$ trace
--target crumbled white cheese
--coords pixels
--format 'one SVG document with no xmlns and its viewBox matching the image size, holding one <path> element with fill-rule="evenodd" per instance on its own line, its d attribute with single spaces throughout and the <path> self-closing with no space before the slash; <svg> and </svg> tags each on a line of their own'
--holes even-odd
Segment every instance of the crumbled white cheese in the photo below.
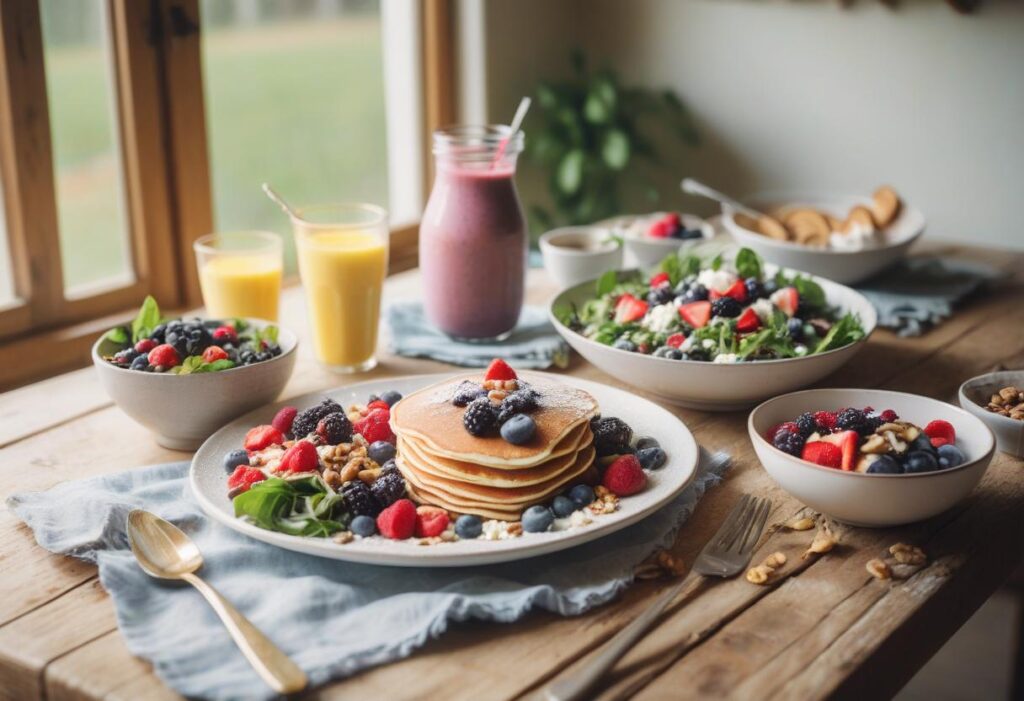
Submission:
<svg viewBox="0 0 1024 701">
<path fill-rule="evenodd" d="M 582 527 L 592 523 L 592 519 L 588 515 L 585 510 L 577 510 L 572 513 L 569 518 L 570 527 L 575 528 Z"/>
<path fill-rule="evenodd" d="M 722 353 L 715 356 L 713 363 L 734 363 L 738 362 L 738 358 L 737 354 L 731 353 Z"/>
<path fill-rule="evenodd" d="M 679 347 L 680 352 L 685 352 L 691 349 L 694 345 L 696 341 L 695 337 L 692 335 L 685 339 Z"/>
<path fill-rule="evenodd" d="M 664 333 L 670 330 L 679 318 L 678 308 L 672 303 L 667 303 L 651 308 L 646 316 L 640 324 L 655 333 Z"/>
<path fill-rule="evenodd" d="M 738 279 L 737 275 L 730 271 L 722 269 L 716 270 L 707 269 L 700 271 L 696 281 L 709 290 L 714 290 L 720 292 L 724 292 L 730 288 Z"/>
<path fill-rule="evenodd" d="M 807 354 L 808 350 L 807 346 L 800 344 L 794 345 L 794 351 L 795 355 L 799 356 L 803 356 Z"/>
<path fill-rule="evenodd" d="M 505 521 L 489 520 L 482 523 L 482 537 L 487 540 L 500 540 L 509 538 L 508 529 L 508 525 Z"/>
<path fill-rule="evenodd" d="M 706 349 L 710 349 L 714 348 L 718 345 L 714 340 L 710 339 L 704 339 L 701 343 L 702 347 Z"/>
<path fill-rule="evenodd" d="M 829 237 L 829 244 L 834 250 L 857 251 L 879 245 L 882 241 L 881 233 L 873 227 L 864 226 L 855 222 L 847 233 L 837 232 L 832 232 Z"/>
<path fill-rule="evenodd" d="M 774 311 L 774 306 L 770 300 L 762 298 L 754 302 L 751 307 L 762 323 L 768 323 L 772 318 Z"/>
</svg>

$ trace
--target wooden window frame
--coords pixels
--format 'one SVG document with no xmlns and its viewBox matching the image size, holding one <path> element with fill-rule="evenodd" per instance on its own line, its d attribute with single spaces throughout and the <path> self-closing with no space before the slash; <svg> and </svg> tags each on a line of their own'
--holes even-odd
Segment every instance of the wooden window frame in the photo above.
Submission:
<svg viewBox="0 0 1024 701">
<path fill-rule="evenodd" d="M 103 330 L 130 317 L 143 295 L 154 293 L 166 308 L 178 309 L 199 306 L 201 299 L 191 246 L 194 240 L 214 229 L 202 80 L 199 0 L 102 0 L 109 15 L 115 68 L 118 131 L 133 281 L 82 297 L 65 295 L 60 248 L 57 200 L 39 0 L 1 0 L 0 5 L 0 173 L 15 294 L 19 302 L 0 310 L 0 391 L 88 363 L 88 349 Z M 452 46 L 454 11 L 452 0 L 423 0 L 420 10 L 424 151 L 422 155 L 424 192 L 428 194 L 432 176 L 430 133 L 453 121 L 455 68 Z M 393 273 L 416 266 L 419 223 L 391 230 L 390 269 Z"/>
</svg>

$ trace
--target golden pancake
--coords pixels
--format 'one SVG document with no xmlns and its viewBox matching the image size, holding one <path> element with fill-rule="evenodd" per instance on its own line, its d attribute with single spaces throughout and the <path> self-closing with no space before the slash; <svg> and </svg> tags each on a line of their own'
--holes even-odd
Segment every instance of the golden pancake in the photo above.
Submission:
<svg viewBox="0 0 1024 701">
<path fill-rule="evenodd" d="M 407 491 L 414 502 L 440 507 L 456 513 L 471 513 L 486 519 L 490 519 L 506 521 L 519 521 L 521 513 L 520 509 L 503 510 L 497 507 L 475 507 L 471 509 L 449 503 L 444 497 L 417 490 L 413 485 L 409 484 Z"/>
<path fill-rule="evenodd" d="M 539 393 L 538 408 L 530 413 L 537 426 L 535 437 L 526 445 L 513 445 L 497 435 L 485 437 L 472 436 L 465 428 L 463 422 L 464 408 L 453 405 L 450 399 L 463 379 L 481 383 L 483 374 L 477 373 L 446 380 L 408 395 L 391 408 L 391 425 L 397 436 L 416 439 L 416 443 L 435 455 L 459 461 L 495 467 L 524 468 L 538 465 L 551 458 L 555 449 L 572 430 L 595 415 L 598 411 L 596 400 L 586 392 L 533 373 L 522 373 L 520 377 Z"/>
</svg>

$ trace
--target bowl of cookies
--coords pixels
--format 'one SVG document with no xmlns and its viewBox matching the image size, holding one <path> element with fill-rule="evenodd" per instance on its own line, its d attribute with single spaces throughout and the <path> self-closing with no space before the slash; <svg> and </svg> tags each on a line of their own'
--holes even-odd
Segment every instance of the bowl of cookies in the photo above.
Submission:
<svg viewBox="0 0 1024 701">
<path fill-rule="evenodd" d="M 913 242 L 924 232 L 926 222 L 923 214 L 903 201 L 892 187 L 882 186 L 869 196 L 773 195 L 750 197 L 746 201 L 760 213 L 756 217 L 724 205 L 722 223 L 739 245 L 753 249 L 766 260 L 781 266 L 808 272 L 845 284 L 857 283 L 866 279 L 904 258 Z"/>
</svg>

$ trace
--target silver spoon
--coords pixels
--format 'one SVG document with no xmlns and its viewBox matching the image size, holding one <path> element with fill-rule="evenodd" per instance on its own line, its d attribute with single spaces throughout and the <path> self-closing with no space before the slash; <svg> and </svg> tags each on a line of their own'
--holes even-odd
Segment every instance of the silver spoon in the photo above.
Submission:
<svg viewBox="0 0 1024 701">
<path fill-rule="evenodd" d="M 186 534 L 169 522 L 149 512 L 137 509 L 131 511 L 127 517 L 126 528 L 132 552 L 145 572 L 155 578 L 183 580 L 193 585 L 210 603 L 249 662 L 265 682 L 280 694 L 296 693 L 307 686 L 307 676 L 295 663 L 212 587 L 194 574 L 204 563 L 198 548 Z"/>
<path fill-rule="evenodd" d="M 694 195 L 701 196 L 708 198 L 731 207 L 735 210 L 748 216 L 755 218 L 762 216 L 762 213 L 741 203 L 733 198 L 691 178 L 684 178 L 681 182 L 680 186 L 683 192 Z"/>
<path fill-rule="evenodd" d="M 273 189 L 268 183 L 264 182 L 261 187 L 265 194 L 283 210 L 291 219 L 301 221 L 303 218 L 298 215 L 296 210 Z"/>
</svg>

